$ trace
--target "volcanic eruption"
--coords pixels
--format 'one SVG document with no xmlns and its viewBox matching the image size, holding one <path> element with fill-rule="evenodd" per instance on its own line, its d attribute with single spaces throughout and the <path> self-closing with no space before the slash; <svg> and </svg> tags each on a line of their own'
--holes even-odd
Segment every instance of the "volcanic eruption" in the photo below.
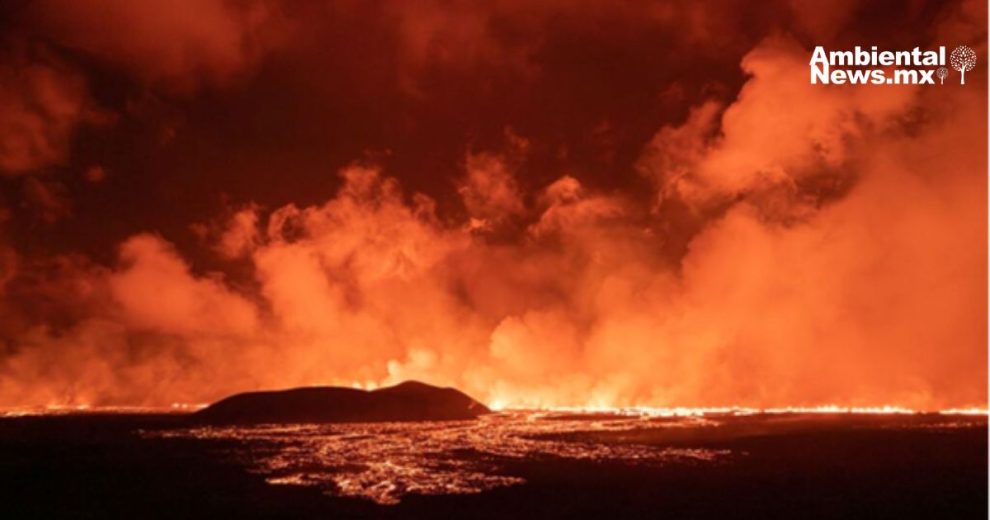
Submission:
<svg viewBox="0 0 990 520">
<path fill-rule="evenodd" d="M 11 518 L 498 517 L 704 518 L 885 517 L 986 518 L 987 296 L 987 1 L 814 1 L 396 0 L 34 0 L 0 2 L 0 496 Z M 813 68 L 826 51 L 837 63 L 823 84 Z"/>
</svg>

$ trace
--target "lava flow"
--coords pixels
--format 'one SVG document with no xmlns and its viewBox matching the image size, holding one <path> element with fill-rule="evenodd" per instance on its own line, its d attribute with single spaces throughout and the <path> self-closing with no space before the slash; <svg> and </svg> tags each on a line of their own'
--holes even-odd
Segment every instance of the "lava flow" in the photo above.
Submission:
<svg viewBox="0 0 990 520">
<path fill-rule="evenodd" d="M 712 463 L 729 454 L 727 450 L 657 447 L 555 439 L 551 436 L 585 431 L 618 432 L 639 428 L 667 426 L 644 422 L 641 417 L 617 415 L 604 420 L 586 420 L 567 415 L 556 418 L 553 412 L 520 412 L 494 413 L 475 421 L 341 424 L 329 425 L 264 425 L 253 427 L 211 427 L 147 434 L 152 437 L 186 437 L 204 440 L 235 441 L 228 453 L 251 471 L 263 474 L 269 483 L 319 486 L 329 493 L 367 498 L 382 504 L 396 504 L 406 494 L 434 495 L 478 492 L 496 487 L 520 484 L 524 479 L 506 473 L 502 466 L 508 461 L 538 461 L 553 458 L 589 461 L 615 461 L 643 464 L 685 463 L 692 464 Z M 693 425 L 703 424 L 703 419 L 690 419 Z"/>
<path fill-rule="evenodd" d="M 433 495 L 472 493 L 526 482 L 512 471 L 512 465 L 561 461 L 659 466 L 670 465 L 714 465 L 745 453 L 718 447 L 718 441 L 776 428 L 789 431 L 818 427 L 830 417 L 843 421 L 844 427 L 928 428 L 945 429 L 986 421 L 986 414 L 967 417 L 962 423 L 940 414 L 910 412 L 902 410 L 820 408 L 764 411 L 736 408 L 729 409 L 617 410 L 592 412 L 571 410 L 505 411 L 470 421 L 277 425 L 205 427 L 144 433 L 147 438 L 188 438 L 213 443 L 214 449 L 266 479 L 270 484 L 316 486 L 329 494 L 365 498 L 381 504 L 398 504 L 406 494 Z"/>
</svg>

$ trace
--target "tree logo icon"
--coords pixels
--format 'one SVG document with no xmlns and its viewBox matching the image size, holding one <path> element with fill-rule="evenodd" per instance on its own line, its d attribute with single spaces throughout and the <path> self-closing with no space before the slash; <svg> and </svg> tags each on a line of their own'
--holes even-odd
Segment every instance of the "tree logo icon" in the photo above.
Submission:
<svg viewBox="0 0 990 520">
<path fill-rule="evenodd" d="M 936 71 L 936 75 L 940 80 L 940 84 L 944 84 L 944 80 L 948 75 L 948 69 L 944 67 L 939 67 Z"/>
<path fill-rule="evenodd" d="M 950 56 L 950 63 L 953 68 L 961 73 L 961 84 L 965 85 L 965 72 L 972 70 L 975 66 L 977 59 L 975 51 L 967 46 L 963 45 L 954 49 Z"/>
</svg>

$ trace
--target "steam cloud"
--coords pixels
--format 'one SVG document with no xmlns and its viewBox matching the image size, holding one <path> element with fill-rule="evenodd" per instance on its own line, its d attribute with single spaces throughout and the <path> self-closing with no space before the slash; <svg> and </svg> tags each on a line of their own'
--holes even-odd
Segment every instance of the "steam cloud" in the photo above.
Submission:
<svg viewBox="0 0 990 520">
<path fill-rule="evenodd" d="M 450 200 L 418 192 L 374 156 L 359 158 L 339 170 L 339 187 L 325 201 L 268 206 L 254 200 L 241 200 L 198 229 L 219 268 L 203 269 L 169 237 L 149 231 L 135 233 L 118 245 L 115 261 L 102 263 L 81 254 L 29 255 L 0 236 L 0 404 L 165 404 L 206 401 L 244 389 L 326 384 L 373 386 L 415 379 L 456 386 L 484 401 L 512 405 L 899 405 L 918 408 L 985 405 L 987 369 L 986 75 L 973 71 L 966 88 L 825 88 L 808 84 L 807 51 L 792 35 L 770 30 L 740 60 L 745 80 L 734 99 L 700 98 L 680 122 L 658 125 L 633 161 L 645 198 L 635 185 L 614 189 L 576 173 L 527 179 L 523 165 L 541 142 L 507 128 L 498 147 L 463 149 Z M 219 20 L 168 18 L 122 42 L 101 34 L 77 12 L 43 4 L 38 14 L 52 33 L 176 96 L 191 95 L 198 87 L 236 83 L 264 54 L 247 43 L 280 12 L 271 4 L 251 3 L 235 13 L 219 2 L 205 4 L 207 14 Z M 542 42 L 506 42 L 490 33 L 494 20 L 507 17 L 538 25 L 560 7 L 529 8 L 506 1 L 489 12 L 472 8 L 414 11 L 405 2 L 389 6 L 403 50 L 397 79 L 408 97 L 425 96 L 420 70 L 438 67 L 508 69 L 522 77 L 541 73 L 531 58 Z M 20 173 L 60 160 L 87 96 L 71 73 L 41 92 L 61 93 L 30 147 L 17 142 L 27 133 L 0 127 L 0 169 Z M 738 43 L 710 19 L 674 5 L 651 12 L 653 23 L 690 20 L 683 39 L 720 48 Z M 818 22 L 795 3 L 793 26 L 822 39 L 835 34 L 855 9 L 851 3 Z M 986 57 L 986 32 L 964 24 L 980 2 L 965 2 L 940 21 Z M 148 22 L 129 2 L 106 2 L 115 16 Z M 6 82 L 0 94 L 15 99 L 22 83 Z M 159 31 L 179 36 L 163 43 Z M 185 45 L 207 49 L 192 56 Z"/>
</svg>

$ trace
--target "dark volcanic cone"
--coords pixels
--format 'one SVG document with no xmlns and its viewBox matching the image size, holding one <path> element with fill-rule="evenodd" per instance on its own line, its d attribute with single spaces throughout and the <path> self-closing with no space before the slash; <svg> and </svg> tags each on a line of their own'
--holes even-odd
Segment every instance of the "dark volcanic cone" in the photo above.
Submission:
<svg viewBox="0 0 990 520">
<path fill-rule="evenodd" d="M 420 382 L 408 381 L 395 386 L 371 391 L 339 387 L 309 387 L 278 391 L 266 391 L 237 394 L 219 401 L 193 415 L 194 421 L 212 424 L 307 423 L 410 421 L 472 419 L 491 412 L 488 408 L 456 389 L 435 387 Z"/>
</svg>

